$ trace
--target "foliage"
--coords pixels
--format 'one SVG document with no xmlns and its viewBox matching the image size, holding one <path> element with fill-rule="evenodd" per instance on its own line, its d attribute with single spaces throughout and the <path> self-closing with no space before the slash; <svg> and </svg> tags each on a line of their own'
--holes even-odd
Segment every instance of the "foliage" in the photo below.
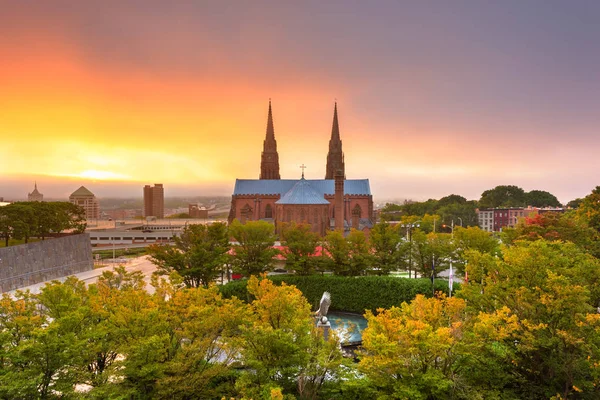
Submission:
<svg viewBox="0 0 600 400">
<path fill-rule="evenodd" d="M 561 207 L 562 205 L 555 196 L 550 193 L 546 191 L 536 190 L 530 190 L 526 195 L 526 205 L 534 207 L 538 207 L 542 208 L 547 207 Z"/>
<path fill-rule="evenodd" d="M 186 285 L 190 287 L 208 286 L 221 272 L 228 259 L 227 254 L 230 248 L 227 227 L 224 223 L 215 223 L 208 225 L 199 224 L 187 225 L 179 237 L 174 237 L 175 245 L 152 245 L 148 249 L 151 259 L 158 267 L 158 274 L 169 274 L 174 270 L 183 278 Z"/>
<path fill-rule="evenodd" d="M 450 262 L 455 258 L 454 253 L 454 246 L 451 235 L 446 233 L 432 233 L 426 234 L 419 229 L 412 232 L 413 258 L 415 265 L 415 271 L 419 272 L 421 276 L 436 276 L 441 271 L 449 268 Z"/>
<path fill-rule="evenodd" d="M 583 199 L 577 211 L 577 215 L 584 221 L 592 228 L 600 232 L 600 186 L 597 186 L 592 192 Z"/>
<path fill-rule="evenodd" d="M 527 217 L 522 220 L 513 228 L 506 228 L 503 232 L 502 236 L 504 243 L 513 244 L 519 240 L 535 241 L 541 239 L 551 241 L 568 241 L 573 243 L 597 257 L 600 256 L 600 244 L 598 234 L 594 229 L 589 227 L 573 214 L 574 212 L 566 213 L 549 213 L 537 214 Z"/>
<path fill-rule="evenodd" d="M 16 202 L 0 208 L 0 236 L 4 237 L 6 247 L 10 238 L 21 239 L 27 244 L 31 237 L 38 237 L 44 239 L 54 233 L 59 233 L 67 230 L 71 230 L 75 233 L 80 233 L 84 232 L 86 226 L 84 210 L 80 207 L 69 202 L 39 202 Z"/>
<path fill-rule="evenodd" d="M 487 190 L 483 192 L 479 201 L 479 207 L 482 208 L 511 207 L 519 207 L 526 206 L 526 193 L 522 188 L 512 185 L 501 185 L 491 189 Z"/>
<path fill-rule="evenodd" d="M 399 225 L 393 226 L 384 221 L 376 224 L 371 230 L 369 238 L 373 253 L 372 256 L 373 265 L 375 273 L 379 275 L 386 275 L 393 271 L 398 270 L 401 262 L 407 253 L 408 249 L 407 243 L 403 241 L 399 233 Z"/>
<path fill-rule="evenodd" d="M 370 276 L 350 277 L 330 275 L 314 275 L 306 276 L 284 275 L 274 275 L 267 278 L 277 284 L 285 283 L 297 287 L 311 304 L 313 310 L 317 310 L 322 294 L 326 291 L 330 292 L 332 300 L 331 310 L 336 310 L 359 313 L 369 310 L 374 312 L 379 308 L 387 308 L 399 305 L 403 302 L 411 301 L 416 295 L 421 294 L 428 296 L 432 295 L 431 279 L 411 279 L 388 276 Z M 232 281 L 225 285 L 219 286 L 220 293 L 226 298 L 236 297 L 244 300 L 248 298 L 247 280 Z M 435 279 L 435 291 L 448 293 L 448 285 L 446 281 L 439 279 Z M 454 290 L 460 290 L 460 285 L 455 284 Z"/>
<path fill-rule="evenodd" d="M 438 227 L 444 223 L 450 225 L 453 220 L 458 225 L 461 219 L 464 226 L 476 226 L 478 223 L 476 212 L 477 205 L 475 201 L 468 201 L 462 196 L 451 194 L 438 200 L 432 199 L 422 202 L 405 201 L 403 205 L 387 204 L 381 211 L 382 219 L 387 221 L 398 220 L 406 221 L 406 217 L 421 217 L 414 220 L 423 219 L 428 215 L 435 215 Z M 430 229 L 424 227 L 424 230 L 433 231 L 433 227 Z"/>
<path fill-rule="evenodd" d="M 319 235 L 311 230 L 311 225 L 307 224 L 299 224 L 293 223 L 284 223 L 282 229 L 282 235 L 283 243 L 286 247 L 285 253 L 286 261 L 286 269 L 295 271 L 298 275 L 308 275 L 314 272 L 319 267 L 319 258 L 315 256 L 315 252 L 320 240 Z"/>
<path fill-rule="evenodd" d="M 547 398 L 558 394 L 564 398 L 572 397 L 585 398 L 597 398 L 598 367 L 600 360 L 600 316 L 596 311 L 600 295 L 598 288 L 600 273 L 600 261 L 584 252 L 572 243 L 539 241 L 527 242 L 523 241 L 502 249 L 503 258 L 482 257 L 476 253 L 471 254 L 467 268 L 470 276 L 481 276 L 482 285 L 478 279 L 472 279 L 459 295 L 465 298 L 472 312 L 480 312 L 480 323 L 474 327 L 487 343 L 494 344 L 498 350 L 495 354 L 489 353 L 496 361 L 489 364 L 511 366 L 503 378 L 505 386 L 511 386 L 520 398 Z"/>
<path fill-rule="evenodd" d="M 391 395 L 395 398 L 426 399 L 433 398 L 450 398 L 459 378 L 457 373 L 461 354 L 460 342 L 463 335 L 466 305 L 465 300 L 454 298 L 426 298 L 419 294 L 410 304 L 404 303 L 399 307 L 393 307 L 386 310 L 380 309 L 377 315 L 367 311 L 368 328 L 363 332 L 363 341 L 364 351 L 359 366 L 360 371 L 372 379 L 381 392 Z"/>
<path fill-rule="evenodd" d="M 248 276 L 259 274 L 268 270 L 271 268 L 274 257 L 279 251 L 273 248 L 276 238 L 273 225 L 265 221 L 249 221 L 242 225 L 238 220 L 234 220 L 229 229 L 230 234 L 237 242 L 233 247 L 232 265 L 234 269 Z"/>
</svg>

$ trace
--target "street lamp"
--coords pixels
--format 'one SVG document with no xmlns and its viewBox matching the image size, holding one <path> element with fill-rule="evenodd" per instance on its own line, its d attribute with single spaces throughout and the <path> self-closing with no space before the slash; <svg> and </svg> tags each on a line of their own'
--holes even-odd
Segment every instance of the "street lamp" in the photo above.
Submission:
<svg viewBox="0 0 600 400">
<path fill-rule="evenodd" d="M 418 221 L 411 223 L 407 224 L 403 224 L 400 226 L 408 228 L 407 229 L 407 237 L 409 241 L 409 278 L 411 278 L 412 270 L 412 232 L 413 228 L 417 228 L 420 227 L 419 221 Z M 416 277 L 416 270 L 415 272 L 415 279 Z"/>
</svg>

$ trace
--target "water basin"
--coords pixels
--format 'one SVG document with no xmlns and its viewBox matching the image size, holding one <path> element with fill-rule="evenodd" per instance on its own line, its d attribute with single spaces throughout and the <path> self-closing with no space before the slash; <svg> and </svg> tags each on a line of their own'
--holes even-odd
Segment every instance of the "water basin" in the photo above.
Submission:
<svg viewBox="0 0 600 400">
<path fill-rule="evenodd" d="M 333 329 L 338 330 L 341 336 L 341 343 L 360 343 L 362 340 L 362 332 L 367 326 L 367 320 L 360 314 L 349 313 L 334 311 L 336 312 L 329 312 L 327 317 Z"/>
</svg>

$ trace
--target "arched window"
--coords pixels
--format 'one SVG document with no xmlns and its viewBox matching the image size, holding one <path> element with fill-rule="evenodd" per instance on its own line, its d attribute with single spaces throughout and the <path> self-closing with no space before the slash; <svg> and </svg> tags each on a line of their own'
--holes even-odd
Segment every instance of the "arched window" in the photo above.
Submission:
<svg viewBox="0 0 600 400">
<path fill-rule="evenodd" d="M 300 216 L 300 220 L 301 222 L 305 222 L 306 220 L 306 214 L 304 209 L 301 209 Z"/>
<path fill-rule="evenodd" d="M 270 204 L 267 204 L 265 208 L 265 218 L 272 218 L 273 216 L 272 208 Z"/>
<path fill-rule="evenodd" d="M 290 210 L 288 209 L 286 213 L 286 222 L 291 222 L 292 220 L 292 210 Z"/>
<path fill-rule="evenodd" d="M 319 213 L 318 209 L 315 209 L 313 212 L 313 223 L 316 224 L 319 222 Z"/>
</svg>

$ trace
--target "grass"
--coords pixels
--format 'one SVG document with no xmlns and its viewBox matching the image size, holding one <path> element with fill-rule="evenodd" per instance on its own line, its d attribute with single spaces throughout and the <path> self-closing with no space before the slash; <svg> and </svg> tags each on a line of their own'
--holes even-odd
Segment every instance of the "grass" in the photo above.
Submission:
<svg viewBox="0 0 600 400">
<path fill-rule="evenodd" d="M 18 245 L 25 244 L 25 240 L 19 240 L 11 238 L 9 241 L 8 246 L 14 246 Z M 6 243 L 4 238 L 0 239 L 0 248 L 5 247 L 7 247 L 5 245 Z M 41 241 L 41 239 L 37 238 L 29 238 L 28 243 L 37 242 L 37 241 Z"/>
<path fill-rule="evenodd" d="M 123 257 L 129 258 L 141 256 L 147 254 L 147 249 L 142 247 L 140 248 L 119 249 L 115 249 L 114 254 L 116 258 Z M 109 259 L 113 258 L 113 249 L 102 249 L 104 250 L 93 251 L 94 254 L 99 254 L 101 259 Z"/>
</svg>

